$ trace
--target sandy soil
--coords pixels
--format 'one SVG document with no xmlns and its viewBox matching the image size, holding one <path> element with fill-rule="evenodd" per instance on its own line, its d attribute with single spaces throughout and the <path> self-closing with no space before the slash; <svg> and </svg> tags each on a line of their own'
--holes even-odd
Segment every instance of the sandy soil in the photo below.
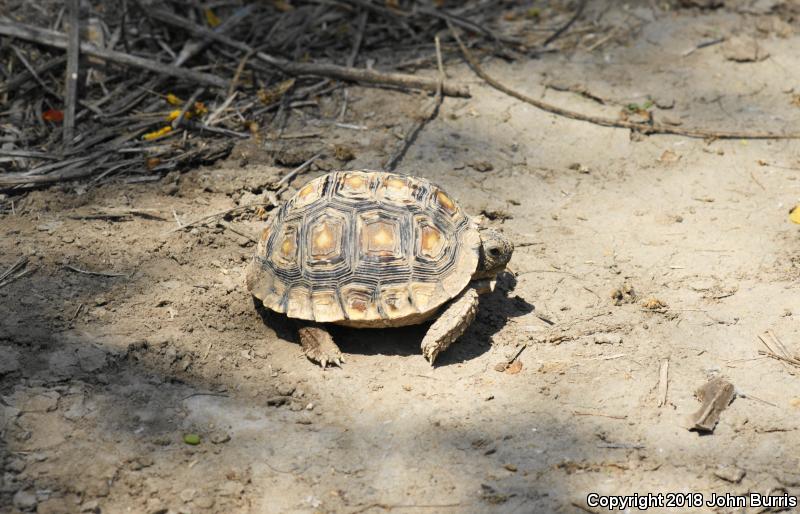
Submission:
<svg viewBox="0 0 800 514">
<path fill-rule="evenodd" d="M 483 299 L 476 324 L 431 369 L 418 350 L 425 327 L 377 331 L 338 329 L 334 333 L 348 359 L 344 368 L 322 371 L 302 356 L 287 320 L 256 310 L 240 276 L 264 221 L 250 211 L 179 232 L 176 225 L 264 198 L 267 187 L 312 153 L 341 143 L 356 153 L 349 164 L 327 156 L 293 183 L 294 188 L 331 168 L 380 166 L 426 99 L 398 92 L 350 87 L 347 121 L 367 125 L 366 132 L 314 125 L 314 118 L 335 118 L 341 97 L 325 99 L 320 110 L 296 116 L 286 132 L 322 132 L 321 138 L 243 142 L 224 163 L 144 184 L 69 185 L 6 198 L 16 212 L 0 216 L 0 271 L 27 255 L 32 272 L 0 290 L 0 511 L 75 512 L 410 512 L 578 512 L 588 493 L 617 494 L 671 492 L 799 494 L 800 386 L 797 368 L 759 355 L 758 335 L 770 329 L 793 352 L 800 352 L 800 229 L 787 221 L 787 211 L 800 200 L 800 149 L 795 141 L 701 140 L 669 136 L 646 137 L 546 114 L 489 88 L 462 65 L 449 65 L 447 73 L 470 84 L 472 99 L 445 99 L 440 116 L 425 128 L 398 169 L 439 182 L 468 212 L 485 215 L 517 244 L 510 271 L 493 294 Z M 778 2 L 740 2 L 737 9 L 660 11 L 643 4 L 604 12 L 621 27 L 615 38 L 591 52 L 554 53 L 514 64 L 492 61 L 486 69 L 514 87 L 571 109 L 616 117 L 628 104 L 652 100 L 655 119 L 721 130 L 788 130 L 800 126 L 797 98 L 800 38 L 796 17 L 770 11 Z M 714 375 L 729 378 L 739 393 L 710 436 L 686 430 L 686 417 L 701 406 L 693 392 Z M 733 62 L 724 43 L 682 54 L 704 40 L 733 35 L 755 38 L 765 60 Z M 658 407 L 659 367 L 669 361 L 667 403 Z M 498 373 L 495 365 L 520 352 L 520 367 Z M 709 512 L 711 508 L 655 509 L 655 512 Z M 184 444 L 185 434 L 200 434 L 200 445 Z"/>
</svg>

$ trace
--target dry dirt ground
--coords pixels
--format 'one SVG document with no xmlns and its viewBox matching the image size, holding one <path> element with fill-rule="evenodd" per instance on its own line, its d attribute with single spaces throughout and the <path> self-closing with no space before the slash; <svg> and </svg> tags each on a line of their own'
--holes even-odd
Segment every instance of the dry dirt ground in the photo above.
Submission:
<svg viewBox="0 0 800 514">
<path fill-rule="evenodd" d="M 286 133 L 319 132 L 318 138 L 243 142 L 225 162 L 144 184 L 68 185 L 5 198 L 15 210 L 0 217 L 0 270 L 28 255 L 30 273 L 0 288 L 0 512 L 393 512 L 413 513 L 576 512 L 588 493 L 621 494 L 668 492 L 800 493 L 800 385 L 797 368 L 759 355 L 758 335 L 770 329 L 793 352 L 800 352 L 800 229 L 786 220 L 789 208 L 800 200 L 800 149 L 796 141 L 702 140 L 671 136 L 640 136 L 544 113 L 489 88 L 461 64 L 451 63 L 447 73 L 470 84 L 472 99 L 445 99 L 439 117 L 423 129 L 398 170 L 435 180 L 474 214 L 482 213 L 517 244 L 510 272 L 482 303 L 476 323 L 431 369 L 418 350 L 425 327 L 377 331 L 338 329 L 335 334 L 348 360 L 344 368 L 322 371 L 302 356 L 287 320 L 257 311 L 240 277 L 264 221 L 247 209 L 224 221 L 176 231 L 177 224 L 262 199 L 268 186 L 315 151 L 346 144 L 357 158 L 346 164 L 327 156 L 293 182 L 294 189 L 331 167 L 379 167 L 426 99 L 396 91 L 350 87 L 346 121 L 370 127 L 360 131 L 314 124 L 339 113 L 340 95 L 297 114 Z M 782 2 L 757 2 L 738 9 L 662 11 L 647 3 L 607 8 L 602 15 L 618 21 L 619 33 L 590 52 L 551 53 L 523 62 L 487 61 L 487 70 L 519 90 L 572 109 L 615 117 L 629 103 L 646 104 L 657 119 L 714 129 L 796 130 L 800 123 L 800 24 L 769 10 Z M 693 392 L 712 376 L 726 376 L 739 392 L 710 436 L 686 430 L 685 418 L 701 406 Z M 734 35 L 755 38 L 761 53 L 755 62 L 734 62 L 725 43 L 682 54 L 703 41 Z M 667 405 L 658 407 L 659 366 L 669 360 Z M 519 365 L 501 373 L 494 367 L 521 350 Z M 709 512 L 710 508 L 655 509 L 655 512 Z M 185 434 L 199 434 L 200 445 L 185 444 Z"/>
</svg>

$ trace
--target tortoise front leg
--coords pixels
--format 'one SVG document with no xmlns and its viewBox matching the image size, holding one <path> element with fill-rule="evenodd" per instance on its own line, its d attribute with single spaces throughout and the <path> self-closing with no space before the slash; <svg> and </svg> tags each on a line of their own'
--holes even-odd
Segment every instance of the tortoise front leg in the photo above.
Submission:
<svg viewBox="0 0 800 514">
<path fill-rule="evenodd" d="M 452 300 L 428 330 L 421 344 L 423 354 L 432 366 L 439 353 L 445 350 L 464 333 L 468 326 L 475 320 L 478 304 L 478 291 L 473 287 L 469 287 L 458 296 Z"/>
<path fill-rule="evenodd" d="M 305 324 L 298 327 L 298 333 L 301 346 L 306 357 L 312 361 L 319 364 L 324 370 L 328 364 L 334 364 L 340 367 L 344 360 L 340 350 L 334 341 L 328 330 L 319 325 L 313 324 Z"/>
</svg>

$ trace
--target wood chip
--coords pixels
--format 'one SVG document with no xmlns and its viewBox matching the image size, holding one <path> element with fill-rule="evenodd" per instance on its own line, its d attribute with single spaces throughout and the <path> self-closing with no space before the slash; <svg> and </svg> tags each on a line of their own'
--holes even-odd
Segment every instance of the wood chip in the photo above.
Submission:
<svg viewBox="0 0 800 514">
<path fill-rule="evenodd" d="M 505 370 L 506 373 L 511 374 L 517 374 L 523 369 L 523 365 L 521 361 L 520 360 L 516 360 L 509 364 L 508 366 Z"/>
<path fill-rule="evenodd" d="M 770 54 L 763 50 L 755 39 L 751 37 L 741 37 L 737 36 L 730 39 L 723 44 L 723 54 L 727 60 L 738 62 L 755 62 L 765 60 Z"/>
<path fill-rule="evenodd" d="M 712 433 L 719 420 L 720 415 L 727 407 L 731 403 L 735 396 L 735 389 L 732 383 L 723 378 L 714 378 L 696 391 L 696 397 L 703 403 L 699 410 L 689 417 L 689 424 L 688 429 L 704 433 Z"/>
<path fill-rule="evenodd" d="M 664 359 L 661 364 L 659 371 L 659 378 L 657 398 L 658 398 L 658 407 L 662 407 L 667 404 L 668 383 L 669 359 Z"/>
</svg>

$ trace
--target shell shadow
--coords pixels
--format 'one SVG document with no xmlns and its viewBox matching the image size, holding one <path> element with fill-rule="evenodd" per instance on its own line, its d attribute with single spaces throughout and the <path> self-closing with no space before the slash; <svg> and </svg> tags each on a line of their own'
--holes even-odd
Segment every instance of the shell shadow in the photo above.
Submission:
<svg viewBox="0 0 800 514">
<path fill-rule="evenodd" d="M 476 320 L 467 330 L 464 335 L 437 359 L 436 367 L 449 365 L 474 359 L 490 349 L 492 336 L 502 329 L 509 318 L 521 316 L 534 310 L 534 306 L 518 296 L 510 297 L 516 285 L 516 279 L 511 273 L 505 272 L 498 277 L 497 286 L 493 292 L 481 296 Z M 421 324 L 406 327 L 390 328 L 358 329 L 334 325 L 327 326 L 337 344 L 344 354 L 406 356 L 421 355 L 420 345 L 432 321 Z M 253 298 L 254 305 L 263 322 L 275 331 L 276 335 L 284 340 L 293 341 L 299 344 L 295 322 L 283 314 L 276 313 L 263 307 L 260 301 Z"/>
<path fill-rule="evenodd" d="M 455 364 L 473 359 L 485 353 L 491 348 L 493 343 L 492 339 L 506 324 L 509 319 L 525 315 L 535 310 L 534 305 L 517 295 L 512 294 L 517 284 L 516 276 L 507 271 L 499 274 L 494 292 L 479 297 L 479 306 L 476 319 L 460 339 L 453 344 L 448 350 L 441 354 L 436 362 L 436 367 Z"/>
</svg>

